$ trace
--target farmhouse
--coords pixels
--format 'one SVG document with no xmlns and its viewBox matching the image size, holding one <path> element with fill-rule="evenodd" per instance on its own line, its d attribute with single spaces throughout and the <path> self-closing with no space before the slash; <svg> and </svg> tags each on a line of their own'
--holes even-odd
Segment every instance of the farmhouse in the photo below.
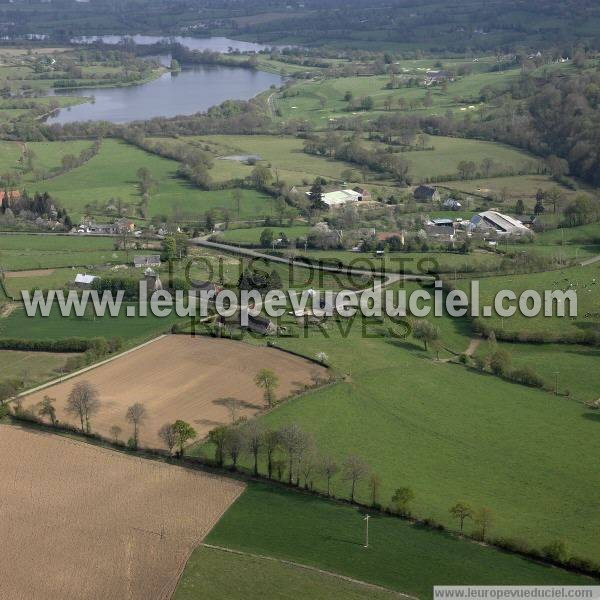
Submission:
<svg viewBox="0 0 600 600">
<path fill-rule="evenodd" d="M 135 223 L 128 219 L 123 218 L 111 223 L 96 223 L 92 221 L 83 220 L 77 229 L 77 233 L 86 233 L 100 235 L 111 235 L 127 233 L 133 233 L 135 229 Z"/>
<path fill-rule="evenodd" d="M 134 265 L 136 268 L 159 267 L 161 264 L 160 255 L 142 255 L 140 256 L 134 256 Z"/>
<path fill-rule="evenodd" d="M 253 332 L 258 333 L 264 335 L 274 335 L 277 331 L 277 326 L 269 319 L 260 315 L 254 316 L 249 314 L 247 329 Z"/>
<path fill-rule="evenodd" d="M 359 186 L 353 187 L 353 191 L 357 192 L 361 196 L 360 200 L 366 200 L 370 199 L 371 195 L 369 191 Z"/>
<path fill-rule="evenodd" d="M 454 199 L 450 197 L 448 197 L 443 201 L 442 206 L 444 208 L 448 210 L 460 210 L 462 207 L 461 203 Z"/>
<path fill-rule="evenodd" d="M 432 70 L 427 72 L 425 76 L 424 83 L 427 87 L 433 84 L 441 83 L 445 81 L 454 81 L 451 73 L 447 71 L 441 70 Z"/>
<path fill-rule="evenodd" d="M 414 190 L 413 195 L 415 199 L 420 201 L 439 202 L 440 200 L 440 195 L 436 188 L 434 187 L 424 185 L 420 185 Z"/>
<path fill-rule="evenodd" d="M 162 290 L 163 288 L 162 283 L 158 274 L 150 268 L 146 268 L 144 275 L 144 279 L 147 285 L 147 290 L 150 294 L 158 290 Z"/>
<path fill-rule="evenodd" d="M 0 207 L 5 208 L 10 208 L 13 204 L 15 200 L 19 200 L 21 198 L 21 194 L 19 190 L 0 190 Z"/>
<path fill-rule="evenodd" d="M 495 211 L 485 211 L 472 217 L 470 223 L 470 231 L 478 231 L 482 233 L 494 233 L 498 235 L 521 235 L 529 233 L 529 229 L 523 225 L 521 221 Z"/>
<path fill-rule="evenodd" d="M 436 218 L 435 219 L 431 219 L 425 223 L 425 230 L 428 236 L 435 237 L 444 237 L 453 238 L 455 232 L 453 220 L 452 219 Z"/>
</svg>

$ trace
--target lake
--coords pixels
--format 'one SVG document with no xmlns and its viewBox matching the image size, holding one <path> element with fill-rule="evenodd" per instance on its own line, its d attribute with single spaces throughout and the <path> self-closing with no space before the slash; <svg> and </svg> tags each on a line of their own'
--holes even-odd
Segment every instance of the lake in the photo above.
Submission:
<svg viewBox="0 0 600 600">
<path fill-rule="evenodd" d="M 106 44 L 117 44 L 121 42 L 126 38 L 131 39 L 137 44 L 144 45 L 148 45 L 163 41 L 168 41 L 172 40 L 186 47 L 191 50 L 208 50 L 223 53 L 227 53 L 231 51 L 248 52 L 258 52 L 271 48 L 282 48 L 290 46 L 265 45 L 249 42 L 235 40 L 223 37 L 215 37 L 199 38 L 183 36 L 175 36 L 171 37 L 142 35 L 137 34 L 128 36 L 112 35 L 88 36 L 83 36 L 72 38 L 72 43 L 92 43 L 96 41 L 102 41 Z"/>
<path fill-rule="evenodd" d="M 178 73 L 167 72 L 157 79 L 144 84 L 117 88 L 80 88 L 55 91 L 51 95 L 62 95 L 94 97 L 95 101 L 61 109 L 57 115 L 48 118 L 47 123 L 67 123 L 76 121 L 103 120 L 115 123 L 125 123 L 136 120 L 144 120 L 159 116 L 168 117 L 193 114 L 205 110 L 226 100 L 247 100 L 267 89 L 272 85 L 280 86 L 282 79 L 279 75 L 237 67 L 201 65 L 193 68 L 185 68 Z"/>
</svg>

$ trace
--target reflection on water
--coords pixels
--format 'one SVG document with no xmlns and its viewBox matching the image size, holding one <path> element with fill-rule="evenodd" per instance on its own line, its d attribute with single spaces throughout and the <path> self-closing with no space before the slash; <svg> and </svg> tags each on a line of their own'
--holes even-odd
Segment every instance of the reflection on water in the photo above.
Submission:
<svg viewBox="0 0 600 600">
<path fill-rule="evenodd" d="M 228 99 L 243 100 L 249 99 L 273 85 L 279 85 L 282 79 L 278 75 L 242 68 L 210 65 L 194 67 L 177 73 L 166 73 L 154 81 L 139 85 L 117 88 L 93 88 L 66 90 L 57 90 L 55 95 L 75 95 L 95 98 L 95 102 L 82 104 L 60 110 L 58 114 L 48 119 L 48 123 L 64 123 L 91 120 L 102 120 L 118 123 L 149 119 L 157 116 L 172 117 L 178 115 L 187 115 L 203 111 Z"/>
</svg>

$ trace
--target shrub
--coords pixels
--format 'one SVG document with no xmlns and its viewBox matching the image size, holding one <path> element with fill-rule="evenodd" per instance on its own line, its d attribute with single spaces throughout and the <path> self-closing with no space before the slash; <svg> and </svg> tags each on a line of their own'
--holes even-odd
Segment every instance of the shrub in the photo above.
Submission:
<svg viewBox="0 0 600 600">
<path fill-rule="evenodd" d="M 570 557 L 570 551 L 567 542 L 564 540 L 554 540 L 542 548 L 543 557 L 558 563 L 566 563 Z"/>
<path fill-rule="evenodd" d="M 541 388 L 544 386 L 544 381 L 541 376 L 529 367 L 527 367 L 512 370 L 509 375 L 509 379 L 518 383 L 532 387 Z"/>
<path fill-rule="evenodd" d="M 498 538 L 493 540 L 493 544 L 501 548 L 505 549 L 509 551 L 518 553 L 523 554 L 530 554 L 532 550 L 530 544 L 526 540 L 519 538 Z"/>
<path fill-rule="evenodd" d="M 504 376 L 508 375 L 510 368 L 511 359 L 510 355 L 507 351 L 502 349 L 497 349 L 491 356 L 490 363 L 490 367 L 493 373 L 500 376 Z"/>
</svg>

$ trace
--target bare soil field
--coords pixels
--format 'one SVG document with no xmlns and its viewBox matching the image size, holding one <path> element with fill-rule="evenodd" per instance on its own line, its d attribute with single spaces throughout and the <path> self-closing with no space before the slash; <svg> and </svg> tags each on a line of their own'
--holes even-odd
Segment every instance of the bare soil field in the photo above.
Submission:
<svg viewBox="0 0 600 600">
<path fill-rule="evenodd" d="M 148 416 L 140 431 L 140 445 L 159 449 L 164 446 L 156 433 L 164 423 L 182 419 L 192 424 L 201 438 L 218 425 L 232 423 L 228 399 L 235 398 L 238 402 L 236 418 L 243 416 L 250 418 L 266 407 L 262 392 L 253 381 L 260 369 L 267 368 L 275 372 L 280 380 L 276 395 L 281 398 L 302 390 L 304 386 L 313 384 L 317 378 L 327 379 L 327 370 L 311 362 L 273 348 L 259 347 L 235 341 L 204 337 L 193 338 L 185 335 L 170 335 L 99 367 L 25 397 L 23 403 L 26 408 L 41 401 L 46 394 L 56 399 L 57 419 L 79 426 L 79 419 L 66 413 L 65 406 L 68 395 L 77 381 L 87 380 L 97 388 L 101 403 L 100 411 L 91 421 L 92 430 L 109 438 L 112 425 L 122 427 L 124 441 L 132 435 L 132 427 L 125 419 L 127 407 L 138 401 L 145 405 Z"/>
<path fill-rule="evenodd" d="M 149 600 L 170 598 L 189 555 L 243 489 L 242 483 L 213 475 L 122 454 L 66 438 L 7 425 L 0 425 L 0 478 L 3 482 L 0 525 L 0 534 L 3 550 L 0 554 L 0 597 L 16 600 L 83 599 Z"/>
</svg>

